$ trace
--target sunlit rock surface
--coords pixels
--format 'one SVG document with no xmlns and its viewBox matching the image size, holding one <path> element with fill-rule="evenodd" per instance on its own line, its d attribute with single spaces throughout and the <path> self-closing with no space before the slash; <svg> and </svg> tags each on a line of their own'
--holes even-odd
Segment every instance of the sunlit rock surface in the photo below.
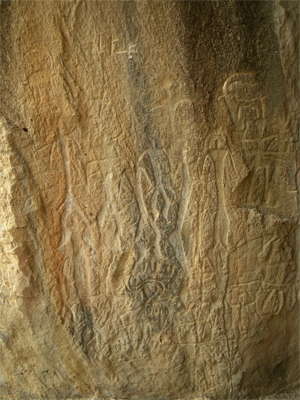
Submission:
<svg viewBox="0 0 300 400">
<path fill-rule="evenodd" d="M 273 399 L 300 399 L 296 392 L 299 379 L 299 320 L 297 262 L 299 235 L 298 226 L 297 173 L 298 76 L 299 2 L 278 1 L 51 1 L 1 0 L 0 12 L 0 400 L 130 399 L 135 400 Z"/>
</svg>

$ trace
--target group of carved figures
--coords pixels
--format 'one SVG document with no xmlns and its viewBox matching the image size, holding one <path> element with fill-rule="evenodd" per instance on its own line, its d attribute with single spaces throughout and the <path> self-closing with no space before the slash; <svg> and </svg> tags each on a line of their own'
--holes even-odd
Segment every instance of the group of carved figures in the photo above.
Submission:
<svg viewBox="0 0 300 400">
<path fill-rule="evenodd" d="M 184 246 L 182 230 L 188 214 L 190 194 L 194 187 L 184 181 L 189 175 L 186 159 L 182 164 L 181 187 L 179 191 L 174 182 L 170 163 L 167 153 L 158 142 L 153 141 L 140 157 L 137 163 L 135 184 L 129 184 L 128 178 L 119 185 L 125 194 L 126 207 L 121 206 L 122 196 L 116 201 L 112 194 L 110 220 L 117 212 L 116 224 L 122 224 L 123 213 L 130 223 L 117 229 L 130 239 L 133 255 L 128 258 L 129 267 L 119 268 L 117 264 L 127 262 L 121 253 L 126 248 L 126 239 L 119 240 L 120 246 L 107 269 L 110 276 L 108 286 L 118 287 L 118 296 L 125 299 L 123 309 L 134 317 L 130 323 L 151 326 L 152 336 L 168 331 L 169 327 L 182 326 L 180 319 L 188 319 L 189 335 L 195 330 L 194 338 L 184 339 L 188 331 L 177 332 L 177 344 L 189 340 L 195 344 L 225 339 L 229 327 L 236 337 L 251 334 L 251 329 L 271 317 L 292 309 L 297 297 L 295 282 L 295 258 L 293 252 L 293 224 L 284 219 L 282 196 L 288 196 L 288 204 L 295 204 L 290 200 L 295 194 L 290 170 L 293 166 L 293 153 L 288 135 L 280 137 L 269 131 L 266 122 L 266 98 L 262 96 L 255 75 L 250 72 L 232 75 L 224 84 L 222 98 L 230 123 L 208 138 L 204 155 L 198 159 L 198 180 L 197 219 L 199 236 L 187 238 L 198 242 L 197 249 L 198 254 L 189 254 Z M 195 291 L 187 296 L 186 291 Z M 191 186 L 188 193 L 186 186 Z"/>
<path fill-rule="evenodd" d="M 280 136 L 273 134 L 267 127 L 266 114 L 267 102 L 260 89 L 254 73 L 239 73 L 230 77 L 224 84 L 222 98 L 230 123 L 208 139 L 199 179 L 201 188 L 199 202 L 199 273 L 201 277 L 198 287 L 200 301 L 203 309 L 210 305 L 224 303 L 229 308 L 240 333 L 249 331 L 250 315 L 254 310 L 260 319 L 270 315 L 278 315 L 285 305 L 289 310 L 294 306 L 296 299 L 296 288 L 294 284 L 295 262 L 290 249 L 291 228 L 282 218 L 282 204 L 278 203 L 279 196 L 295 197 L 291 170 L 293 166 L 291 140 L 285 132 Z M 182 193 L 177 193 L 172 182 L 170 165 L 166 152 L 157 144 L 153 144 L 140 157 L 137 168 L 137 202 L 141 216 L 138 224 L 135 245 L 136 258 L 129 277 L 125 282 L 126 292 L 131 300 L 132 308 L 140 317 L 148 320 L 159 330 L 168 325 L 182 305 L 181 292 L 186 278 L 189 274 L 181 235 L 183 212 Z M 286 234 L 281 234 L 277 219 L 283 223 Z M 255 225 L 255 219 L 261 220 Z"/>
</svg>

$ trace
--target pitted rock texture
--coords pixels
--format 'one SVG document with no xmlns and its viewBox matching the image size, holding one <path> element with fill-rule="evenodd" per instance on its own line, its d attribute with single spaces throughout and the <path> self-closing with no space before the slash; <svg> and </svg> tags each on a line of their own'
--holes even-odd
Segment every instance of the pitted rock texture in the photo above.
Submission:
<svg viewBox="0 0 300 400">
<path fill-rule="evenodd" d="M 0 400 L 126 399 L 131 400 L 278 399 L 296 399 L 299 380 L 299 267 L 298 189 L 299 175 L 298 148 L 298 33 L 299 3 L 294 1 L 182 1 L 2 0 L 0 7 L 0 167 Z"/>
</svg>

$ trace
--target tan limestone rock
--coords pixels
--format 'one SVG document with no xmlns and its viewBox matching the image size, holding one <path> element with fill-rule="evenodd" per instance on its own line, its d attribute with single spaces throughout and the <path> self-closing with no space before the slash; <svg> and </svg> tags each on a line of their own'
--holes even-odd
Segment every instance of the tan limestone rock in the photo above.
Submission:
<svg viewBox="0 0 300 400">
<path fill-rule="evenodd" d="M 300 180 L 298 156 L 298 3 L 293 1 L 184 1 L 2 0 L 0 7 L 0 400 L 68 399 L 193 400 L 216 399 L 296 399 L 299 380 L 299 289 L 298 284 L 299 244 L 297 184 Z"/>
</svg>

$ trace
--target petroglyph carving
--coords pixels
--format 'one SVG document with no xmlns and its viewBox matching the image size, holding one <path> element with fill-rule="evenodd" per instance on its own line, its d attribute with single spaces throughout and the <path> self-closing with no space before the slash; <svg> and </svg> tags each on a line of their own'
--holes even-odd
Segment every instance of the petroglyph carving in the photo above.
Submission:
<svg viewBox="0 0 300 400">
<path fill-rule="evenodd" d="M 187 93 L 183 96 L 182 92 L 182 88 L 178 85 L 176 81 L 168 78 L 164 80 L 160 90 L 160 95 L 156 101 L 155 100 L 151 106 L 150 111 L 155 116 L 162 114 L 162 118 L 167 119 L 169 127 L 174 135 L 183 134 L 191 134 L 193 130 L 194 122 L 195 124 L 194 108 L 192 100 Z"/>
<path fill-rule="evenodd" d="M 215 239 L 215 221 L 218 209 L 218 197 L 216 183 L 216 176 L 215 165 L 210 155 L 207 155 L 204 161 L 202 170 L 203 182 L 201 189 L 202 193 L 202 197 L 200 200 L 199 207 L 202 212 L 199 219 L 199 225 L 202 230 L 202 234 L 200 240 L 200 253 L 202 257 L 205 255 L 206 251 L 213 246 Z"/>
<path fill-rule="evenodd" d="M 127 284 L 127 292 L 132 299 L 134 305 L 161 329 L 176 311 L 179 301 L 179 297 L 183 282 L 185 256 L 181 236 L 182 223 L 186 209 L 184 193 L 176 194 L 173 188 L 169 163 L 166 153 L 157 146 L 153 146 L 140 157 L 138 168 L 138 199 L 141 216 L 137 238 L 136 248 L 138 256 Z"/>
<path fill-rule="evenodd" d="M 113 35 L 99 35 L 98 44 L 99 53 L 103 55 L 109 56 L 125 54 L 130 60 L 133 56 L 133 55 L 137 53 L 137 43 L 128 43 L 123 39 L 113 37 Z"/>
<path fill-rule="evenodd" d="M 249 169 L 248 179 L 245 182 L 248 188 L 244 199 L 246 205 L 251 206 L 259 206 L 275 210 L 278 209 L 280 202 L 276 193 L 278 186 L 282 186 L 282 191 L 290 198 L 289 202 L 295 203 L 295 183 L 292 182 L 291 178 L 294 174 L 295 169 L 293 152 L 288 144 L 292 140 L 288 131 L 288 122 L 280 120 L 279 123 L 280 129 L 275 133 L 266 125 L 267 117 L 266 113 L 267 101 L 266 97 L 262 95 L 258 82 L 254 73 L 239 73 L 233 75 L 227 79 L 223 87 L 223 92 L 226 105 L 235 128 L 235 133 L 233 137 L 233 142 L 242 144 L 243 151 L 243 158 Z"/>
<path fill-rule="evenodd" d="M 0 333 L 0 399 L 113 399 L 176 400 L 198 399 L 256 400 L 293 390 L 299 381 L 299 245 L 300 241 L 298 191 L 300 180 L 298 156 L 297 34 L 293 34 L 299 14 L 297 3 L 279 0 L 243 2 L 154 1 L 89 1 L 85 0 L 36 2 L 16 0 L 1 2 L 0 47 Z"/>
<path fill-rule="evenodd" d="M 266 104 L 265 99 L 262 95 L 255 74 L 256 73 L 241 73 L 235 74 L 228 78 L 224 84 L 223 89 L 224 96 L 233 122 L 241 133 L 241 139 L 244 140 L 258 139 L 263 136 L 266 125 Z"/>
</svg>

